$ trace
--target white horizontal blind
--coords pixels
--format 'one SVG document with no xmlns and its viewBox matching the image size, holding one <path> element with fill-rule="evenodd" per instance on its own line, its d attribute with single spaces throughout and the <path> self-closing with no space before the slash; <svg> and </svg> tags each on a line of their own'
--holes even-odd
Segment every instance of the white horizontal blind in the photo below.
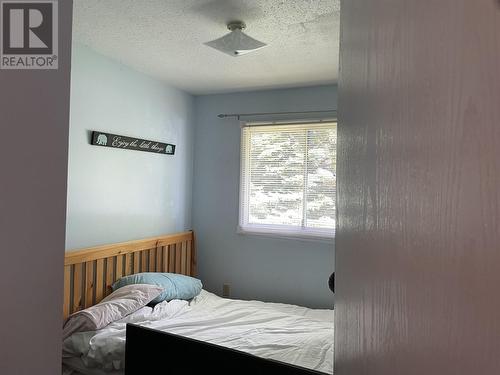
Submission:
<svg viewBox="0 0 500 375">
<path fill-rule="evenodd" d="M 239 227 L 242 232 L 273 233 L 288 236 L 334 237 L 335 224 L 336 158 L 336 122 L 324 123 L 281 125 L 247 126 L 242 128 L 241 158 L 240 205 Z"/>
</svg>

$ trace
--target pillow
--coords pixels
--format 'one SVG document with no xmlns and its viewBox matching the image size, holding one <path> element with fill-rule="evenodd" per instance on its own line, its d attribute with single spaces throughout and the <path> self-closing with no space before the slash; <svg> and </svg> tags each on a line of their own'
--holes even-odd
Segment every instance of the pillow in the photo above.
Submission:
<svg viewBox="0 0 500 375">
<path fill-rule="evenodd" d="M 190 300 L 199 294 L 202 288 L 202 284 L 200 280 L 195 278 L 184 275 L 172 273 L 139 273 L 123 277 L 116 281 L 112 287 L 114 291 L 127 285 L 136 284 L 148 284 L 157 285 L 163 287 L 164 289 L 163 293 L 150 302 L 154 303 L 158 303 L 165 300 L 169 301 L 175 299 Z"/>
<path fill-rule="evenodd" d="M 76 332 L 95 331 L 104 327 L 113 322 L 121 319 L 145 306 L 152 300 L 163 293 L 163 287 L 147 284 L 134 284 L 116 290 L 97 304 L 86 309 L 77 312 L 69 316 L 65 322 L 63 328 L 63 340 L 70 336 Z"/>
</svg>

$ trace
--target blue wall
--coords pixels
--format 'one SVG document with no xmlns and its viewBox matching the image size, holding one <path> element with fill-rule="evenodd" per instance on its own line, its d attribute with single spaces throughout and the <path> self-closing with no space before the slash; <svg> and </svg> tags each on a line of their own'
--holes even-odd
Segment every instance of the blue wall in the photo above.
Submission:
<svg viewBox="0 0 500 375">
<path fill-rule="evenodd" d="M 71 110 L 69 144 L 68 198 L 67 213 L 66 248 L 70 250 L 77 248 L 136 239 L 191 229 L 191 211 L 193 160 L 193 126 L 194 97 L 160 82 L 99 54 L 88 48 L 75 43 L 73 47 L 71 87 Z M 111 133 L 161 141 L 176 144 L 176 154 L 172 156 L 91 146 L 89 142 L 89 130 L 99 130 Z"/>
<path fill-rule="evenodd" d="M 322 110 L 336 108 L 337 98 L 337 86 L 321 86 L 321 87 L 289 89 L 201 96 L 195 98 L 196 123 L 195 134 L 195 156 L 192 219 L 197 238 L 199 274 L 207 289 L 217 293 L 221 292 L 223 283 L 231 284 L 231 297 L 298 304 L 311 307 L 332 308 L 333 296 L 327 285 L 327 280 L 334 267 L 334 244 L 237 234 L 240 163 L 240 129 L 238 121 L 229 119 L 220 119 L 216 116 L 221 113 L 274 112 Z"/>
</svg>

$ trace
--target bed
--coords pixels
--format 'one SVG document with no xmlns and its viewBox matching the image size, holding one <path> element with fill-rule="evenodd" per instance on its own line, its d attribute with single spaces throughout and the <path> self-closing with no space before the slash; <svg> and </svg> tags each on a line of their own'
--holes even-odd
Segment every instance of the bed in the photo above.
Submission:
<svg viewBox="0 0 500 375">
<path fill-rule="evenodd" d="M 63 342 L 63 374 L 68 375 L 84 374 L 89 375 L 123 375 L 125 366 L 125 341 L 127 324 L 133 324 L 233 349 L 263 358 L 280 361 L 326 373 L 333 373 L 333 310 L 310 309 L 293 305 L 226 299 L 202 289 L 199 295 L 189 301 L 179 300 L 164 301 L 154 306 L 145 306 L 133 313 L 97 331 L 77 332 Z M 104 246 L 67 253 L 65 263 L 64 317 L 97 303 L 111 292 L 110 286 L 113 282 L 123 276 L 141 272 L 171 272 L 194 276 L 196 272 L 195 238 L 192 231 L 125 243 Z M 170 358 L 176 358 L 175 347 L 167 347 L 164 353 Z"/>
</svg>

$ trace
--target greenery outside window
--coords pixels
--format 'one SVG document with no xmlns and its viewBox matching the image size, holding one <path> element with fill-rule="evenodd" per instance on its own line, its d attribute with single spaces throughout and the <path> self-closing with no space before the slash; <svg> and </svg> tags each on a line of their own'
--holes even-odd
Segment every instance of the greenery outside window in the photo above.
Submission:
<svg viewBox="0 0 500 375">
<path fill-rule="evenodd" d="M 333 238 L 335 233 L 336 153 L 336 122 L 319 122 L 319 123 L 275 125 L 264 124 L 243 126 L 241 134 L 241 163 L 239 231 L 243 233 L 272 234 L 281 236 L 300 237 Z"/>
</svg>

